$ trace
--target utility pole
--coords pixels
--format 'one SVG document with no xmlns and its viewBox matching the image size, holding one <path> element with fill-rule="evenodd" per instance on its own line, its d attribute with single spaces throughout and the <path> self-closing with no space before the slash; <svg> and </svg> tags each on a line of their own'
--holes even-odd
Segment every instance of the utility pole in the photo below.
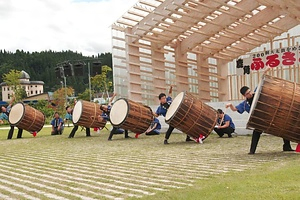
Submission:
<svg viewBox="0 0 300 200">
<path fill-rule="evenodd" d="M 91 86 L 91 73 L 90 66 L 90 62 L 88 62 L 88 71 L 89 85 L 90 101 L 91 103 L 92 99 Z"/>
<path fill-rule="evenodd" d="M 67 93 L 66 80 L 66 76 L 64 76 L 64 80 L 65 94 L 65 107 L 67 104 Z"/>
</svg>

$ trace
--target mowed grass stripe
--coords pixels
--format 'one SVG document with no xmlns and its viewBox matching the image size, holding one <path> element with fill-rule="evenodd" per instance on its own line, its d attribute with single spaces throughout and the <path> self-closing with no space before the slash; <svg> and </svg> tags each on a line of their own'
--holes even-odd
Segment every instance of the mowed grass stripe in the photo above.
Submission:
<svg viewBox="0 0 300 200">
<path fill-rule="evenodd" d="M 23 166 L 22 166 L 17 169 L 14 168 L 18 166 L 22 163 L 21 161 L 11 161 L 6 164 L 11 165 L 11 169 L 15 169 L 15 171 L 21 171 L 19 172 L 25 174 L 23 173 L 39 176 L 35 178 L 51 178 L 56 177 L 53 179 L 68 182 L 76 183 L 78 185 L 85 186 L 89 190 L 92 188 L 103 190 L 110 193 L 112 192 L 118 194 L 123 194 L 127 196 L 135 197 L 142 197 L 139 195 L 132 194 L 128 194 L 121 192 L 120 193 L 120 189 L 124 190 L 128 190 L 148 195 L 150 195 L 155 194 L 149 192 L 137 189 L 131 188 L 129 188 L 108 183 L 108 181 L 114 181 L 110 179 L 106 179 L 106 182 L 93 181 L 92 179 L 97 179 L 100 177 L 95 176 L 94 172 L 91 176 L 81 174 L 86 172 L 84 171 L 80 173 L 73 173 L 67 170 L 66 171 L 56 170 L 51 168 L 34 166 L 34 171 L 39 171 L 40 173 L 31 172 L 32 168 L 32 164 L 35 164 L 35 162 L 29 163 L 25 163 L 23 162 Z M 97 194 L 100 196 L 104 196 L 108 198 L 112 198 L 112 196 L 107 195 L 99 193 Z M 99 188 L 97 188 L 93 185 L 99 185 L 103 187 Z M 116 190 L 109 189 L 105 189 L 108 187 L 115 188 Z M 121 182 L 126 185 L 131 184 L 126 182 Z M 81 182 L 87 182 L 90 184 L 84 184 Z M 46 173 L 50 175 L 41 174 Z M 59 176 L 65 178 L 59 178 Z M 79 187 L 78 190 L 82 190 Z M 85 177 L 83 178 L 78 178 L 80 177 Z M 70 181 L 70 180 L 74 180 L 75 181 Z M 60 185 L 61 187 L 64 185 Z M 142 186 L 140 187 L 144 187 L 146 186 Z M 162 191 L 164 190 L 159 190 Z"/>
<path fill-rule="evenodd" d="M 129 182 L 117 181 L 119 180 L 105 178 L 105 174 L 94 173 L 96 172 L 94 171 L 91 172 L 84 170 L 73 169 L 75 168 L 73 167 L 70 168 L 66 166 L 65 165 L 64 170 L 55 170 L 55 169 L 44 166 L 41 167 L 37 166 L 38 162 L 39 161 L 27 161 L 27 165 L 22 161 L 16 160 L 18 161 L 14 161 L 16 166 L 21 163 L 24 163 L 24 165 L 26 165 L 30 168 L 33 164 L 35 165 L 35 169 L 40 169 L 50 174 L 57 175 L 63 175 L 69 174 L 66 178 L 74 179 L 74 176 L 79 177 L 84 177 L 78 181 L 82 181 L 86 180 L 93 183 L 90 184 L 102 184 L 103 186 L 120 189 L 127 190 L 131 190 L 135 192 L 146 194 L 149 195 L 154 193 L 151 192 L 138 189 L 133 189 L 128 187 L 120 186 L 113 184 L 108 183 L 110 182 L 114 182 L 118 183 L 122 185 L 129 185 L 134 186 L 140 188 L 152 189 L 161 191 L 165 190 L 160 188 L 149 187 L 145 185 L 135 184 L 133 184 Z M 99 182 L 99 179 L 103 179 L 101 180 L 105 182 L 103 183 Z M 118 176 L 113 176 L 116 178 L 121 178 Z M 58 172 L 56 173 L 51 173 L 51 171 Z M 96 176 L 95 174 L 99 175 L 101 176 Z M 97 179 L 94 182 L 93 179 Z"/>
<path fill-rule="evenodd" d="M 22 186 L 24 185 L 20 185 L 14 182 L 9 181 L 4 179 L 0 179 L 0 184 L 1 182 L 0 189 L 3 190 L 10 192 L 12 196 L 13 196 L 17 199 L 21 198 L 25 198 L 29 200 L 40 200 L 40 198 L 36 197 L 35 197 L 24 192 L 20 191 L 20 189 L 26 189 L 26 188 Z M 1 173 L 0 175 L 1 177 Z M 5 186 L 6 185 L 8 186 Z"/>
<path fill-rule="evenodd" d="M 94 162 L 87 158 L 87 156 L 83 156 L 79 157 L 75 156 L 76 158 L 65 158 L 59 158 L 59 154 L 51 157 L 54 157 L 60 161 L 56 160 L 58 162 L 68 160 L 68 162 L 72 161 L 73 162 L 79 159 L 85 162 L 78 165 L 95 168 L 100 168 L 102 167 L 114 169 L 126 173 L 125 175 L 129 173 L 131 177 L 136 175 L 140 173 L 144 175 L 150 172 L 152 176 L 158 175 L 156 181 L 167 182 L 172 182 L 175 184 L 183 185 L 183 183 L 181 182 L 172 181 L 168 175 L 164 175 L 166 170 L 166 168 L 161 168 L 163 163 L 156 162 L 156 165 L 152 165 L 148 160 L 141 160 L 129 158 L 124 155 L 125 159 L 113 157 L 99 158 Z M 181 169 L 173 169 L 172 173 L 180 179 L 184 179 L 186 176 L 186 172 L 189 168 L 185 168 Z M 144 162 L 143 166 L 138 165 L 142 162 Z M 193 182 L 192 180 L 186 180 L 186 182 Z M 127 170 L 132 168 L 134 171 Z M 118 156 L 123 157 L 123 154 Z M 168 171 L 172 169 L 167 169 Z M 152 163 L 156 161 L 154 161 L 154 159 Z M 42 156 L 38 155 L 40 157 Z M 125 160 L 128 159 L 128 161 Z"/>
<path fill-rule="evenodd" d="M 73 162 L 72 162 L 73 164 L 75 163 Z M 37 164 L 36 162 L 35 165 Z M 58 162 L 60 162 L 59 160 Z M 35 156 L 36 156 L 36 155 L 35 154 Z M 39 156 L 38 155 L 38 157 L 39 157 Z M 28 160 L 28 157 L 27 158 Z M 57 162 L 57 161 L 56 160 L 56 162 Z M 84 173 L 84 172 L 83 171 L 83 173 Z"/>
<path fill-rule="evenodd" d="M 2 167 L 0 170 L 0 172 L 3 172 L 0 176 L 2 179 L 1 181 L 5 182 L 7 184 L 13 184 L 15 188 L 16 187 L 22 188 L 23 190 L 35 193 L 39 195 L 39 198 L 43 199 L 48 198 L 60 200 L 67 200 L 67 199 L 61 196 L 58 196 L 54 194 L 52 194 L 36 188 L 34 187 L 39 187 L 42 189 L 46 185 L 36 183 L 31 181 L 29 181 L 29 179 L 33 179 L 32 177 L 21 174 L 6 170 L 2 169 L 4 168 L 1 164 L 0 166 Z M 21 177 L 24 177 L 24 179 L 21 179 Z M 29 187 L 29 186 L 33 186 L 33 187 Z M 11 179 L 11 181 L 8 180 Z M 25 183 L 26 185 L 23 184 Z"/>
<path fill-rule="evenodd" d="M 3 191 L 4 187 L 6 190 L 7 188 L 8 187 L 0 186 L 0 199 L 11 200 L 12 200 L 14 199 L 9 196 L 5 194 L 1 193 L 1 188 Z"/>
<path fill-rule="evenodd" d="M 229 170 L 219 170 L 221 171 L 217 171 L 220 172 L 227 172 Z M 60 161 L 58 161 L 56 162 L 60 163 Z M 215 172 L 217 170 L 212 170 Z M 200 173 L 203 174 L 203 171 Z M 198 174 L 199 174 L 198 172 L 197 176 L 198 178 Z M 220 162 L 220 160 L 217 161 Z M 148 167 L 148 166 L 147 165 L 147 167 Z M 122 175 L 122 174 L 121 173 L 121 175 Z"/>
<path fill-rule="evenodd" d="M 73 190 L 73 192 L 77 192 L 79 191 L 86 194 L 87 193 L 90 195 L 95 196 L 102 197 L 100 196 L 110 199 L 115 199 L 115 196 L 104 194 L 99 193 L 99 191 L 97 192 L 89 191 L 92 189 L 103 190 L 102 188 L 96 187 L 92 185 L 89 185 L 78 182 L 68 180 L 59 178 L 60 174 L 58 174 L 55 176 L 44 175 L 39 173 L 29 172 L 25 170 L 20 169 L 16 169 L 14 170 L 19 172 L 12 172 L 13 167 L 11 168 L 5 167 L 9 169 L 7 170 L 0 169 L 0 171 L 4 172 L 13 176 L 16 176 L 20 178 L 13 178 L 15 181 L 24 182 L 27 184 L 30 184 L 35 187 L 39 187 L 43 189 L 49 187 L 49 184 L 50 185 L 54 187 L 61 188 L 61 189 L 65 187 L 68 190 Z M 49 198 L 58 199 L 65 199 L 65 198 L 50 194 L 44 194 L 44 192 L 40 192 L 38 193 L 43 194 Z M 68 185 L 68 183 L 79 185 L 78 187 L 72 187 Z M 134 197 L 142 197 L 139 195 L 129 195 L 127 196 Z M 58 181 L 66 182 L 66 184 L 65 185 L 57 182 Z M 82 186 L 87 186 L 86 189 L 82 189 Z M 37 192 L 39 190 L 33 189 L 30 190 Z M 120 192 L 117 193 L 120 194 L 124 195 L 124 193 Z M 6 176 L 6 178 L 10 178 L 10 176 Z M 33 179 L 33 182 L 28 180 Z M 30 175 L 24 175 L 24 173 L 28 174 Z M 52 181 L 48 180 L 50 179 L 54 180 Z M 4 167 L 0 165 L 3 169 Z M 34 180 L 38 179 L 38 181 Z M 108 192 L 112 192 L 114 191 L 110 191 Z M 43 182 L 43 184 L 40 183 Z"/>
<path fill-rule="evenodd" d="M 19 184 L 15 183 L 17 182 L 10 182 L 12 183 L 12 187 L 18 186 L 18 187 L 26 190 L 29 188 L 21 184 L 22 183 L 30 184 L 36 187 L 40 187 L 48 190 L 62 193 L 62 194 L 70 196 L 71 199 L 75 197 L 82 199 L 90 200 L 94 200 L 94 198 L 92 198 L 78 194 L 77 193 L 76 191 L 80 191 L 80 189 L 76 190 L 68 186 L 64 186 L 69 188 L 68 189 L 68 190 L 64 190 L 60 189 L 57 187 L 47 185 L 39 183 L 37 182 L 47 182 L 46 180 L 42 180 L 38 179 L 36 182 L 28 181 L 28 179 L 31 176 L 23 175 L 23 173 L 31 173 L 28 171 L 32 170 L 32 166 L 26 170 L 24 170 L 20 169 L 20 166 L 17 170 L 15 167 L 21 164 L 19 162 L 18 165 L 12 165 L 15 166 L 9 169 L 11 170 L 5 172 L 7 172 L 8 173 L 14 170 L 15 171 L 20 171 L 20 173 L 16 173 L 14 174 L 22 177 L 27 176 L 23 179 L 14 177 L 15 176 L 10 176 L 2 174 L 0 174 L 0 177 L 4 177 L 7 179 L 11 179 L 15 181 L 19 181 L 21 183 Z M 62 186 L 64 185 L 55 184 L 55 182 L 53 182 L 55 186 Z M 76 192 L 69 192 L 69 190 L 72 190 L 72 189 Z M 4 179 L 0 180 L 0 181 L 4 181 Z M 33 190 L 28 189 L 31 191 Z M 31 178 L 34 179 L 34 177 Z"/>
<path fill-rule="evenodd" d="M 115 180 L 122 179 L 128 182 L 124 182 L 124 184 L 126 184 L 130 181 L 133 186 L 132 182 L 138 182 L 138 186 L 142 187 L 144 187 L 139 184 L 142 183 L 148 185 L 156 185 L 160 187 L 161 187 L 161 183 L 167 183 L 181 185 L 181 186 L 172 185 L 168 185 L 167 187 L 172 188 L 179 188 L 183 185 L 189 185 L 190 187 L 190 184 L 182 183 L 183 182 L 170 181 L 162 179 L 154 179 L 147 176 L 147 174 L 137 174 L 133 172 L 131 172 L 128 168 L 124 167 L 122 171 L 119 170 L 120 166 L 116 165 L 114 166 L 110 166 L 103 164 L 102 165 L 100 161 L 99 164 L 88 164 L 76 163 L 77 170 L 74 167 L 68 168 L 68 166 L 72 166 L 78 160 L 76 159 L 72 160 L 71 158 L 68 162 L 66 159 L 60 159 L 58 160 L 57 158 L 53 159 L 49 158 L 47 162 L 52 163 L 60 163 L 60 165 L 64 164 L 64 166 L 60 166 L 60 168 L 67 168 L 68 172 L 73 171 L 78 171 L 78 169 L 83 169 L 87 170 L 85 171 L 80 170 L 78 173 L 82 174 L 84 171 L 84 173 L 88 171 L 94 171 L 101 174 L 105 177 L 113 178 Z M 163 189 L 153 187 L 153 189 L 162 191 L 161 190 Z M 27 161 L 29 158 L 29 156 L 26 156 Z M 36 161 L 35 165 L 40 163 Z M 182 176 L 181 178 L 186 178 L 186 176 Z M 110 163 L 106 163 L 110 165 L 113 163 L 111 162 Z M 172 178 L 169 175 L 168 179 Z M 115 169 L 113 171 L 109 170 L 111 169 Z M 10 158 L 14 159 L 16 158 L 12 157 Z M 140 180 L 143 179 L 147 181 Z M 155 182 L 150 182 L 152 181 L 157 181 Z M 105 168 L 106 169 L 101 169 L 101 168 Z M 40 155 L 37 157 L 41 157 Z"/>
</svg>

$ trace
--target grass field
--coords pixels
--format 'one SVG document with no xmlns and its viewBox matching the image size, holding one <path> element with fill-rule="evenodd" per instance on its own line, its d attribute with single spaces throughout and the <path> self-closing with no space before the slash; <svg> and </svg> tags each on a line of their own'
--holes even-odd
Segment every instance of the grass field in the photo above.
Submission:
<svg viewBox="0 0 300 200">
<path fill-rule="evenodd" d="M 194 142 L 185 142 L 185 134 L 172 134 L 168 145 L 163 145 L 164 134 L 157 136 L 148 136 L 142 135 L 137 139 L 133 138 L 125 139 L 123 135 L 115 135 L 112 141 L 107 141 L 108 131 L 103 131 L 99 134 L 92 131 L 92 137 L 85 137 L 85 133 L 78 131 L 73 139 L 66 138 L 71 131 L 71 127 L 66 127 L 63 135 L 55 136 L 50 136 L 50 128 L 44 128 L 34 139 L 28 132 L 24 131 L 22 139 L 16 139 L 17 129 L 12 140 L 6 140 L 8 130 L 0 130 L 0 199 L 274 199 L 300 199 L 299 166 L 300 154 L 282 152 L 282 139 L 271 136 L 262 136 L 257 151 L 256 155 L 247 155 L 251 138 L 247 136 L 240 136 L 232 138 L 219 138 L 214 134 L 210 135 L 202 145 Z M 131 138 L 135 135 L 130 133 Z M 292 143 L 293 148 L 297 145 Z"/>
</svg>

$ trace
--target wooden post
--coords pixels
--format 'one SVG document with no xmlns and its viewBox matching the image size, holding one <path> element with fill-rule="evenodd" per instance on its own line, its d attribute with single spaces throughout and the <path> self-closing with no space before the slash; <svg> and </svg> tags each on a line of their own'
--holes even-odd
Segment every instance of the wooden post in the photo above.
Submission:
<svg viewBox="0 0 300 200">
<path fill-rule="evenodd" d="M 203 56 L 199 54 L 197 54 L 197 67 L 198 77 L 199 77 L 198 81 L 199 87 L 198 85 L 199 91 L 199 97 L 204 101 L 209 101 L 211 100 L 210 93 L 210 86 L 209 73 L 209 69 L 208 58 Z"/>
<path fill-rule="evenodd" d="M 153 102 L 151 103 L 155 104 L 157 103 L 158 95 L 166 90 L 167 86 L 166 87 L 165 65 L 164 60 L 165 60 L 163 51 L 159 51 L 159 50 L 156 44 L 152 43 L 151 44 L 151 49 L 152 65 L 153 85 L 154 86 L 153 95 L 154 95 Z"/>
<path fill-rule="evenodd" d="M 176 84 L 175 89 L 178 93 L 184 91 L 189 91 L 188 73 L 187 60 L 187 53 L 182 54 L 181 51 L 181 42 L 178 42 L 176 47 L 175 48 L 175 59 L 176 73 L 175 71 L 176 79 Z"/>
<path fill-rule="evenodd" d="M 141 74 L 140 67 L 138 64 L 140 63 L 139 54 L 139 48 L 136 46 L 130 45 L 132 42 L 132 37 L 128 35 L 132 34 L 131 32 L 131 28 L 127 28 L 125 33 L 129 33 L 125 36 L 126 48 L 126 52 L 131 52 L 132 54 L 127 53 L 126 58 L 127 62 L 128 80 L 128 98 L 133 100 L 136 101 L 140 102 L 142 101 L 141 78 Z"/>
<path fill-rule="evenodd" d="M 219 77 L 218 78 L 219 97 L 219 101 L 228 101 L 229 99 L 228 79 L 228 62 L 224 60 L 218 59 L 217 62 L 218 68 L 218 72 L 217 72 Z"/>
</svg>

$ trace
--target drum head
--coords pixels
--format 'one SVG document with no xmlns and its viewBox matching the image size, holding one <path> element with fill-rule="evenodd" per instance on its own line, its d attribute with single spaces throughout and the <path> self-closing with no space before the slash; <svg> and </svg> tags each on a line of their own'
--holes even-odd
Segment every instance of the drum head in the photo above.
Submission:
<svg viewBox="0 0 300 200">
<path fill-rule="evenodd" d="M 82 113 L 82 109 L 83 103 L 80 99 L 80 101 L 78 101 L 75 105 L 73 109 L 72 119 L 74 124 L 78 123 L 78 122 L 80 119 Z"/>
<path fill-rule="evenodd" d="M 21 121 L 21 120 L 23 117 L 25 109 L 25 107 L 22 103 L 18 103 L 14 105 L 11 109 L 11 110 L 9 114 L 9 120 L 10 124 L 14 125 L 15 124 L 16 124 Z"/>
<path fill-rule="evenodd" d="M 263 85 L 265 77 L 266 76 L 262 76 L 262 77 L 256 89 L 253 101 L 251 107 L 249 114 L 250 114 L 248 120 L 249 123 L 249 120 L 251 117 L 254 111 L 258 101 L 260 94 L 262 90 Z"/>
<path fill-rule="evenodd" d="M 168 121 L 172 118 L 177 111 L 184 97 L 185 93 L 186 92 L 182 92 L 180 93 L 175 97 L 170 106 L 168 109 L 168 110 L 166 114 L 165 120 Z"/>
<path fill-rule="evenodd" d="M 127 103 L 126 99 L 118 99 L 113 105 L 110 112 L 110 121 L 113 125 L 117 126 L 121 125 L 126 118 L 129 110 L 128 101 Z"/>
</svg>

